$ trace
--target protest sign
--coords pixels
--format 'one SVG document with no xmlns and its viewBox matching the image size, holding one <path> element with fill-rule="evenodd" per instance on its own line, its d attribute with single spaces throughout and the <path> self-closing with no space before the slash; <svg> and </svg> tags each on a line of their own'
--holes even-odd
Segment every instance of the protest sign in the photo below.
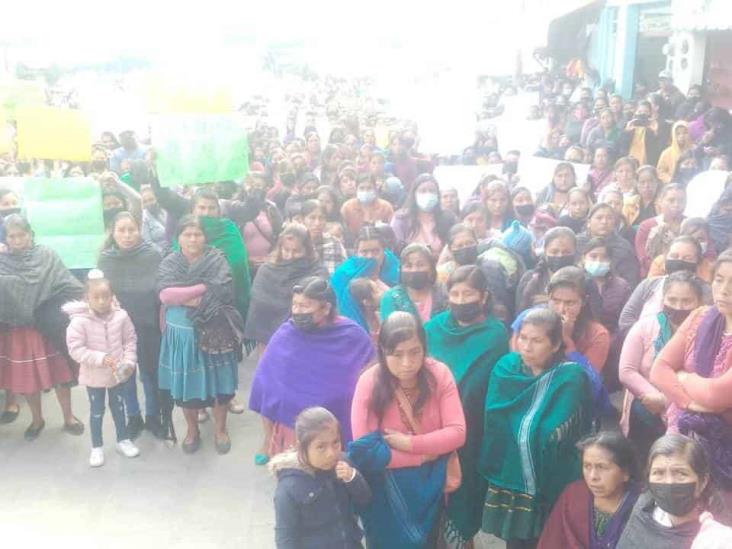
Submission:
<svg viewBox="0 0 732 549">
<path fill-rule="evenodd" d="M 222 84 L 206 82 L 186 82 L 176 78 L 166 77 L 152 77 L 146 82 L 145 91 L 145 100 L 147 112 L 154 113 L 193 112 L 202 113 L 224 113 L 233 111 L 233 102 L 231 88 Z"/>
<path fill-rule="evenodd" d="M 16 109 L 19 105 L 46 105 L 46 96 L 43 87 L 35 81 L 12 79 L 7 80 L 0 80 L 0 105 L 5 113 L 0 113 L 5 115 L 7 119 L 14 120 Z"/>
<path fill-rule="evenodd" d="M 163 114 L 153 118 L 151 125 L 151 139 L 156 152 L 157 175 L 162 186 L 188 185 L 229 180 L 242 180 L 248 172 L 248 148 L 247 137 L 243 122 L 236 114 Z"/>
<path fill-rule="evenodd" d="M 73 269 L 94 267 L 104 238 L 104 230 L 101 194 L 99 184 L 91 178 L 25 178 L 22 203 L 34 232 L 36 242 L 48 246 L 57 252 L 68 268 Z"/>
<path fill-rule="evenodd" d="M 466 204 L 478 184 L 483 177 L 490 174 L 500 177 L 502 170 L 502 164 L 491 164 L 487 165 L 440 165 L 435 168 L 433 174 L 439 185 L 442 190 L 453 188 L 457 190 L 461 205 Z"/>
<path fill-rule="evenodd" d="M 33 158 L 66 160 L 73 161 L 90 161 L 92 139 L 89 121 L 85 114 L 77 110 L 66 109 L 44 106 L 21 105 L 16 108 L 18 156 L 29 160 Z"/>
</svg>

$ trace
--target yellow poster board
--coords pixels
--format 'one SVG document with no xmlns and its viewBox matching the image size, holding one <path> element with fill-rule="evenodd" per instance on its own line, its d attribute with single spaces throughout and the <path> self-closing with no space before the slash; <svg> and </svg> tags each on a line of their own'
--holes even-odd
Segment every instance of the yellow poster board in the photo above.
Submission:
<svg viewBox="0 0 732 549">
<path fill-rule="evenodd" d="M 42 105 L 46 104 L 46 95 L 42 86 L 38 82 L 15 79 L 8 79 L 6 80 L 0 80 L 0 108 L 8 120 L 14 120 L 16 109 L 21 105 Z"/>
<path fill-rule="evenodd" d="M 233 111 L 233 102 L 231 88 L 214 83 L 192 82 L 184 82 L 174 79 L 159 77 L 153 77 L 147 80 L 145 87 L 145 101 L 147 113 L 158 113 L 188 112 L 197 113 L 227 113 Z"/>
<path fill-rule="evenodd" d="M 71 161 L 90 161 L 92 138 L 89 120 L 82 111 L 43 106 L 18 106 L 16 112 L 18 153 L 19 157 L 27 159 L 33 158 L 66 160 Z"/>
</svg>

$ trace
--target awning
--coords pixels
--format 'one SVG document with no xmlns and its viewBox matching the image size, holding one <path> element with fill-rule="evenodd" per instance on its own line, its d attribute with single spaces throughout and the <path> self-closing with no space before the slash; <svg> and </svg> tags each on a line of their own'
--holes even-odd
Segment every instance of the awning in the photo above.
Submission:
<svg viewBox="0 0 732 549">
<path fill-rule="evenodd" d="M 562 64 L 574 58 L 583 57 L 589 44 L 590 36 L 588 26 L 597 22 L 605 5 L 605 0 L 582 1 L 571 11 L 565 13 L 553 19 L 549 25 L 548 29 L 546 53 Z"/>
</svg>

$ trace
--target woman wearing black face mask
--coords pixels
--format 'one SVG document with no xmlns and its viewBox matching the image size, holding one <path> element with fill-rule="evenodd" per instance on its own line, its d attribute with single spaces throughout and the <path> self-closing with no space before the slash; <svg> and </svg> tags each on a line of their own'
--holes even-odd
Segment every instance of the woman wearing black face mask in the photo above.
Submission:
<svg viewBox="0 0 732 549">
<path fill-rule="evenodd" d="M 393 311 L 405 311 L 413 314 L 425 322 L 444 310 L 447 305 L 447 296 L 443 285 L 437 282 L 436 262 L 430 250 L 424 245 L 414 243 L 404 248 L 400 256 L 400 283 L 386 292 L 381 301 L 380 312 L 382 323 Z"/>
<path fill-rule="evenodd" d="M 477 266 L 459 266 L 450 276 L 447 283 L 450 308 L 431 319 L 425 326 L 429 354 L 449 367 L 456 380 L 466 420 L 466 444 L 458 451 L 462 473 L 462 482 L 460 488 L 450 496 L 446 514 L 446 531 L 463 542 L 469 542 L 480 528 L 487 483 L 477 468 L 483 431 L 483 407 L 491 371 L 496 361 L 508 351 L 508 338 L 504 325 L 488 312 L 490 296 L 485 275 Z"/>
<path fill-rule="evenodd" d="M 678 434 L 668 434 L 656 441 L 651 448 L 648 463 L 648 491 L 639 497 L 616 548 L 621 549 L 656 549 L 730 546 L 724 544 L 725 536 L 729 536 L 729 529 L 713 523 L 713 519 L 708 515 L 701 517 L 702 513 L 712 510 L 714 489 L 708 459 L 702 446 L 694 440 Z M 708 540 L 716 540 L 720 544 L 707 545 L 701 540 L 709 534 L 700 531 L 700 519 L 704 522 L 706 530 L 710 525 L 718 529 Z"/>
<path fill-rule="evenodd" d="M 266 463 L 269 457 L 286 449 L 295 442 L 294 429 L 295 418 L 302 410 L 317 405 L 325 407 L 337 417 L 342 431 L 342 440 L 344 444 L 351 440 L 350 415 L 351 401 L 359 374 L 373 358 L 374 347 L 368 334 L 355 321 L 337 315 L 335 294 L 327 278 L 317 276 L 304 279 L 293 287 L 291 318 L 281 325 L 272 337 L 258 365 L 252 385 L 249 407 L 262 416 L 265 428 L 263 447 L 255 457 L 255 462 L 260 465 Z"/>
<path fill-rule="evenodd" d="M 515 187 L 511 193 L 511 203 L 515 217 L 522 225 L 526 226 L 530 223 L 534 216 L 535 211 L 535 207 L 531 191 L 525 187 Z"/>
<path fill-rule="evenodd" d="M 448 237 L 448 245 L 444 248 L 438 261 L 437 270 L 437 277 L 439 282 L 445 283 L 452 272 L 457 268 L 464 265 L 472 265 L 476 264 L 478 256 L 478 240 L 473 229 L 467 225 L 462 223 L 458 223 L 451 228 Z"/>
</svg>

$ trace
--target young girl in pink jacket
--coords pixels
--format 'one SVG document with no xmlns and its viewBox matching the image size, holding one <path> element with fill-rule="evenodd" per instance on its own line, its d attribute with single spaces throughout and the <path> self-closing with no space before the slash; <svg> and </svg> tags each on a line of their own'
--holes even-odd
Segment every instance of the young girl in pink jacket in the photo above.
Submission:
<svg viewBox="0 0 732 549">
<path fill-rule="evenodd" d="M 126 457 L 132 458 L 139 455 L 139 451 L 129 438 L 125 421 L 124 400 L 124 385 L 134 371 L 137 362 L 136 347 L 137 338 L 132 322 L 127 313 L 118 306 L 112 292 L 110 283 L 99 270 L 91 270 L 86 284 L 84 301 L 69 302 L 62 308 L 71 318 L 67 331 L 67 344 L 71 357 L 80 364 L 79 383 L 87 386 L 90 403 L 90 429 L 92 440 L 92 448 L 89 462 L 91 467 L 101 467 L 104 463 L 102 424 L 105 408 L 105 393 L 109 392 L 109 405 L 114 421 L 117 437 L 117 451 Z"/>
</svg>

